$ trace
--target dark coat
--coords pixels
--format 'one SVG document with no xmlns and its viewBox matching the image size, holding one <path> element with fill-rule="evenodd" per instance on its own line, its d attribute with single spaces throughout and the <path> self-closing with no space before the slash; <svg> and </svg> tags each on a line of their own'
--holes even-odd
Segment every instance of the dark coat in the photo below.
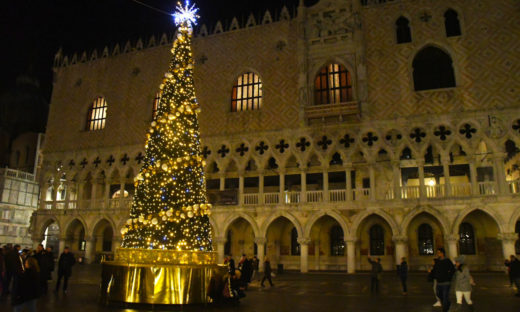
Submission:
<svg viewBox="0 0 520 312">
<path fill-rule="evenodd" d="M 450 283 L 455 272 L 455 268 L 451 260 L 447 258 L 445 258 L 441 260 L 439 259 L 435 264 L 432 271 L 433 278 L 437 280 L 437 283 Z"/>
<path fill-rule="evenodd" d="M 5 267 L 7 272 L 10 272 L 18 274 L 22 273 L 24 269 L 23 268 L 23 261 L 19 254 L 17 250 L 13 248 L 13 249 L 9 250 L 5 257 Z"/>
<path fill-rule="evenodd" d="M 60 256 L 58 264 L 58 274 L 70 277 L 72 272 L 72 267 L 75 263 L 75 259 L 73 254 L 69 252 L 70 253 L 62 253 Z"/>
<path fill-rule="evenodd" d="M 403 261 L 398 267 L 398 275 L 399 275 L 401 279 L 406 279 L 408 276 L 408 266 L 406 261 Z"/>
<path fill-rule="evenodd" d="M 270 263 L 269 261 L 264 261 L 264 273 L 266 276 L 270 276 L 271 274 L 271 270 L 272 272 L 271 268 Z"/>
<path fill-rule="evenodd" d="M 27 269 L 23 272 L 17 276 L 17 283 L 15 283 L 16 287 L 14 290 L 12 298 L 12 305 L 18 305 L 31 300 L 38 298 L 40 294 L 39 273 L 32 269 Z"/>
<path fill-rule="evenodd" d="M 50 265 L 49 260 L 50 260 L 46 252 L 45 251 L 41 251 L 41 252 L 35 254 L 34 258 L 36 259 L 40 268 L 40 278 L 42 279 L 49 280 L 50 278 L 51 271 L 50 270 Z"/>
<path fill-rule="evenodd" d="M 510 273 L 511 277 L 516 278 L 520 278 L 520 260 L 519 260 L 515 258 L 515 260 L 511 261 L 509 264 Z"/>
<path fill-rule="evenodd" d="M 229 274 L 234 275 L 235 273 L 236 268 L 235 267 L 235 263 L 234 259 L 231 258 L 228 263 L 229 273 Z"/>
<path fill-rule="evenodd" d="M 368 260 L 372 267 L 371 272 L 371 277 L 375 277 L 379 278 L 379 276 L 382 271 L 382 267 L 380 263 L 376 261 L 374 261 L 369 258 Z"/>
</svg>

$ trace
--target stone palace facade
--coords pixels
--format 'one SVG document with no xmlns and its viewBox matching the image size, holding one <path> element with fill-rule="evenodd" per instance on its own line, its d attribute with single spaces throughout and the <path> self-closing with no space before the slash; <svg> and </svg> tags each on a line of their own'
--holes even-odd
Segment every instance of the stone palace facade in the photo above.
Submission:
<svg viewBox="0 0 520 312">
<path fill-rule="evenodd" d="M 520 13 L 518 1 L 378 0 L 322 0 L 308 8 L 301 3 L 293 13 L 284 8 L 278 14 L 251 15 L 243 25 L 233 18 L 232 23 L 198 27 L 194 43 L 196 93 L 202 108 L 200 119 L 208 196 L 215 205 L 211 217 L 214 247 L 220 257 L 253 253 L 287 269 L 307 270 L 344 270 L 350 273 L 369 268 L 367 256 L 380 257 L 385 269 L 392 270 L 404 255 L 412 269 L 423 270 L 431 263 L 436 247 L 444 247 L 451 258 L 464 253 L 473 269 L 501 270 L 504 257 L 520 252 L 518 237 L 520 230 L 520 159 L 517 154 L 520 143 Z M 40 177 L 41 199 L 32 227 L 33 242 L 53 242 L 59 250 L 67 246 L 91 262 L 111 254 L 121 242 L 120 230 L 127 218 L 134 188 L 133 183 L 143 158 L 145 135 L 154 117 L 160 84 L 169 63 L 172 36 L 165 35 L 97 51 L 71 55 L 56 54 L 55 76 Z"/>
</svg>

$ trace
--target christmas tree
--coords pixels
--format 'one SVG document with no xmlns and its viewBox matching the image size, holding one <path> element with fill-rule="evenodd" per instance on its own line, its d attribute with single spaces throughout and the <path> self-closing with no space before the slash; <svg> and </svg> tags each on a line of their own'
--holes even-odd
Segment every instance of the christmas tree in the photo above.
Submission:
<svg viewBox="0 0 520 312">
<path fill-rule="evenodd" d="M 160 87 L 161 95 L 156 118 L 152 123 L 146 140 L 144 164 L 136 179 L 136 191 L 130 213 L 130 217 L 122 230 L 123 238 L 123 248 L 156 249 L 187 251 L 212 251 L 209 217 L 211 205 L 207 203 L 203 170 L 204 162 L 201 153 L 199 128 L 197 115 L 200 111 L 195 94 L 193 79 L 193 68 L 194 64 L 191 47 L 192 35 L 192 25 L 197 21 L 196 8 L 188 3 L 183 7 L 179 4 L 174 15 L 178 30 L 176 38 L 171 51 L 173 55 L 169 69 Z"/>
</svg>

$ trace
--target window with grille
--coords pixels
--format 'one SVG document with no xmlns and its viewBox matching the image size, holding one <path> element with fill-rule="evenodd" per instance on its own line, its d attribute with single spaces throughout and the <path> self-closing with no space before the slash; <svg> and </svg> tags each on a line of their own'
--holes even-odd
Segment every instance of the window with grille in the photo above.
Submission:
<svg viewBox="0 0 520 312">
<path fill-rule="evenodd" d="M 233 112 L 253 110 L 257 110 L 261 108 L 262 104 L 262 95 L 263 97 L 262 83 L 258 75 L 252 72 L 248 72 L 238 77 L 237 81 L 233 88 L 232 94 L 231 111 Z"/>
<path fill-rule="evenodd" d="M 352 101 L 352 86 L 351 75 L 344 66 L 337 64 L 329 64 L 321 69 L 315 80 L 315 105 L 330 104 L 335 104 Z"/>
<path fill-rule="evenodd" d="M 92 104 L 89 110 L 87 118 L 87 125 L 86 130 L 91 131 L 99 130 L 104 129 L 106 124 L 107 110 L 107 104 L 106 100 L 102 97 L 98 97 Z"/>
<path fill-rule="evenodd" d="M 300 255 L 300 245 L 297 240 L 298 240 L 298 234 L 296 228 L 294 227 L 291 232 L 291 255 Z"/>
<path fill-rule="evenodd" d="M 401 16 L 401 17 L 397 19 L 396 24 L 396 32 L 397 42 L 398 44 L 411 42 L 411 32 L 408 19 L 405 19 L 407 18 Z"/>
<path fill-rule="evenodd" d="M 157 92 L 154 99 L 153 105 L 152 116 L 152 120 L 155 120 L 156 118 L 159 106 L 161 97 L 161 92 Z"/>
<path fill-rule="evenodd" d="M 475 245 L 474 229 L 473 228 L 471 224 L 467 223 L 462 223 L 459 228 L 459 238 L 460 254 L 465 255 L 472 255 L 476 254 Z"/>
<path fill-rule="evenodd" d="M 369 232 L 370 240 L 370 255 L 384 255 L 385 247 L 384 236 L 384 232 L 383 228 L 379 225 L 374 225 L 370 228 Z"/>
<path fill-rule="evenodd" d="M 445 25 L 446 35 L 447 37 L 460 36 L 461 34 L 461 30 L 460 23 L 458 17 L 458 15 L 456 11 L 452 9 L 450 9 L 445 12 L 444 16 L 445 20 Z"/>
<path fill-rule="evenodd" d="M 421 224 L 418 229 L 418 246 L 419 254 L 422 255 L 434 255 L 433 234 L 432 228 L 430 225 L 426 224 Z"/>
<path fill-rule="evenodd" d="M 331 228 L 330 235 L 331 252 L 331 256 L 344 256 L 345 251 L 345 247 L 344 236 L 342 228 L 339 226 L 335 226 Z"/>
</svg>

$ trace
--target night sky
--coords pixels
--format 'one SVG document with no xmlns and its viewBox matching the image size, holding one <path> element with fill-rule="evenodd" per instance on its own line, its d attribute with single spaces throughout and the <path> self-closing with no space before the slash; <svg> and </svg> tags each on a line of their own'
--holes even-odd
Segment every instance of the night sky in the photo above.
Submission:
<svg viewBox="0 0 520 312">
<path fill-rule="evenodd" d="M 174 25 L 171 17 L 146 7 L 131 0 L 12 0 L 4 2 L 0 15 L 0 36 L 2 44 L 1 57 L 3 64 L 0 85 L 0 92 L 4 92 L 13 86 L 17 76 L 24 73 L 30 74 L 39 79 L 45 95 L 49 99 L 52 88 L 52 77 L 51 68 L 54 55 L 59 47 L 63 47 L 65 54 L 80 53 L 85 50 L 89 52 L 96 48 L 100 51 L 105 45 L 112 46 L 116 43 L 123 43 L 129 40 L 136 40 L 141 36 L 148 39 L 152 34 L 170 33 L 174 31 Z M 244 23 L 251 12 L 261 17 L 267 8 L 277 14 L 285 4 L 292 15 L 298 4 L 298 0 L 194 0 L 200 9 L 201 21 L 212 28 L 219 19 L 228 26 L 233 16 L 237 16 L 239 22 Z M 177 1 L 155 0 L 138 0 L 164 11 L 172 12 Z M 318 0 L 307 0 L 306 4 L 314 4 Z"/>
</svg>

